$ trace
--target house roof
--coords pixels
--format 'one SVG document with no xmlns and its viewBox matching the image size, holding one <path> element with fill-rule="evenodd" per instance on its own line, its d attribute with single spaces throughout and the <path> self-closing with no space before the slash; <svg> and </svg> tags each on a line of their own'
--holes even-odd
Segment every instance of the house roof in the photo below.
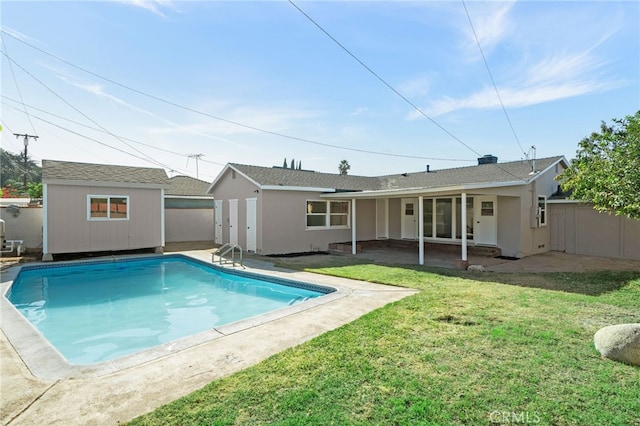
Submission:
<svg viewBox="0 0 640 426">
<path fill-rule="evenodd" d="M 449 188 L 469 186 L 477 187 L 507 185 L 519 185 L 529 183 L 541 174 L 532 172 L 532 162 L 528 160 L 488 164 L 456 168 L 414 172 L 374 177 L 369 177 L 324 173 L 275 167 L 266 167 L 229 163 L 221 175 L 230 167 L 265 189 L 279 189 L 312 188 L 332 192 L 390 192 L 408 190 L 436 190 L 442 188 Z M 567 163 L 562 155 L 535 160 L 536 171 L 544 171 L 560 162 Z M 210 192 L 214 187 L 219 177 L 209 187 Z"/>
<path fill-rule="evenodd" d="M 206 193 L 210 183 L 208 182 L 197 179 L 187 176 L 176 176 L 169 179 L 170 187 L 165 190 L 165 195 L 190 196 L 200 196 L 211 197 L 211 195 Z"/>
<path fill-rule="evenodd" d="M 149 168 L 125 166 L 85 163 L 59 161 L 51 160 L 42 160 L 42 182 L 49 183 L 56 181 L 91 182 L 101 182 L 131 184 L 158 185 L 167 185 L 169 181 L 166 174 L 165 170 L 157 168 Z"/>
</svg>

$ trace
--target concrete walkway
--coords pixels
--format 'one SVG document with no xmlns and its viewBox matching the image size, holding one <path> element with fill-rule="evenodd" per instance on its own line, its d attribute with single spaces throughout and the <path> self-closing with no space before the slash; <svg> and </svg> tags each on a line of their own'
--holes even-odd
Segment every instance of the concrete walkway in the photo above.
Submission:
<svg viewBox="0 0 640 426">
<path fill-rule="evenodd" d="M 249 259 L 247 270 L 338 288 L 338 292 L 321 297 L 304 309 L 298 304 L 292 310 L 268 318 L 264 321 L 249 321 L 216 329 L 216 335 L 193 346 L 178 349 L 164 348 L 168 353 L 155 356 L 136 365 L 123 364 L 123 369 L 109 364 L 101 369 L 68 369 L 56 370 L 55 364 L 29 367 L 22 360 L 32 356 L 27 349 L 16 350 L 5 334 L 12 327 L 8 324 L 10 317 L 3 310 L 0 339 L 0 354 L 2 358 L 0 369 L 1 384 L 0 423 L 14 425 L 36 425 L 49 424 L 72 425 L 107 425 L 127 421 L 192 392 L 215 380 L 256 364 L 270 356 L 348 323 L 373 310 L 413 294 L 413 290 L 273 268 L 269 263 Z M 186 254 L 205 260 L 210 260 L 210 251 L 193 251 Z M 40 378 L 31 373 L 38 369 Z"/>
</svg>

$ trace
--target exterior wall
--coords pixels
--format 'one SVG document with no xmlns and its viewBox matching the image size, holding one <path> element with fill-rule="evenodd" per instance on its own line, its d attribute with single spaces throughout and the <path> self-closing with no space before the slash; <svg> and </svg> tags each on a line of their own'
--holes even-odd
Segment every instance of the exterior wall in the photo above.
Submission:
<svg viewBox="0 0 640 426">
<path fill-rule="evenodd" d="M 214 199 L 222 201 L 222 242 L 227 244 L 230 240 L 230 232 L 229 199 L 238 199 L 238 221 L 237 225 L 238 235 L 238 244 L 244 248 L 246 245 L 246 198 L 257 198 L 256 209 L 257 207 L 257 253 L 261 253 L 262 241 L 263 217 L 262 200 L 265 194 L 260 191 L 256 185 L 246 179 L 237 172 L 235 177 L 230 168 L 219 180 L 213 192 Z"/>
<path fill-rule="evenodd" d="M 166 242 L 212 241 L 214 238 L 214 213 L 213 209 L 165 209 L 165 236 Z"/>
<path fill-rule="evenodd" d="M 163 246 L 162 211 L 162 191 L 158 189 L 144 189 L 90 186 L 58 185 L 48 184 L 46 192 L 47 236 L 48 247 L 45 254 L 122 250 L 157 247 Z M 129 220 L 95 221 L 87 221 L 87 195 L 129 195 Z"/>
<path fill-rule="evenodd" d="M 402 219 L 401 204 L 401 198 L 394 198 L 389 200 L 389 239 L 401 239 L 401 223 Z"/>
<path fill-rule="evenodd" d="M 591 205 L 569 202 L 549 204 L 550 209 L 550 220 L 552 220 L 551 245 L 554 250 L 577 254 L 640 260 L 640 221 L 598 212 Z"/>
<path fill-rule="evenodd" d="M 286 191 L 265 191 L 263 195 L 262 212 L 263 225 L 259 233 L 263 236 L 261 249 L 263 254 L 273 254 L 318 251 L 327 251 L 329 243 L 351 241 L 351 228 L 329 229 L 306 229 L 306 200 L 319 200 L 319 194 L 314 192 Z M 375 216 L 375 206 L 372 212 Z M 373 234 L 375 239 L 375 228 Z"/>
<path fill-rule="evenodd" d="M 497 245 L 500 249 L 503 256 L 522 257 L 523 253 L 521 244 L 522 238 L 522 232 L 516 231 L 522 228 L 522 217 L 521 198 L 517 197 L 497 197 Z"/>
<path fill-rule="evenodd" d="M 42 228 L 43 209 L 40 207 L 20 207 L 18 217 L 10 213 L 3 206 L 0 210 L 0 218 L 5 221 L 5 240 L 24 240 L 24 247 L 28 250 L 41 250 L 43 241 Z"/>
<path fill-rule="evenodd" d="M 376 199 L 356 200 L 356 239 L 361 241 L 372 240 L 376 239 Z"/>
</svg>

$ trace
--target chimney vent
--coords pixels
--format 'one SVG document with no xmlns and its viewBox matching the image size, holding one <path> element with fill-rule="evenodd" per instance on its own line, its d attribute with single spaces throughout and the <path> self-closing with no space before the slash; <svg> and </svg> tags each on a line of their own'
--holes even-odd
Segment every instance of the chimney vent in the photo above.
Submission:
<svg viewBox="0 0 640 426">
<path fill-rule="evenodd" d="M 427 164 L 426 167 L 426 173 L 429 173 L 430 171 L 430 165 Z"/>
<path fill-rule="evenodd" d="M 478 165 L 489 164 L 495 164 L 499 161 L 497 157 L 490 154 L 487 154 L 482 157 L 478 158 Z"/>
</svg>

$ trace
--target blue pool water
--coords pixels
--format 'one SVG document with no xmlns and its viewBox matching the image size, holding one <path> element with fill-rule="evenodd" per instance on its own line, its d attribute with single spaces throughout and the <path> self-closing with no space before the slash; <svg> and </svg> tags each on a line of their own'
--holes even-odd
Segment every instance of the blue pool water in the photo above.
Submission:
<svg viewBox="0 0 640 426">
<path fill-rule="evenodd" d="M 226 324 L 265 313 L 329 293 L 335 289 L 269 278 L 238 271 L 228 271 L 182 256 L 166 256 L 143 259 L 118 261 L 106 261 L 84 264 L 23 268 L 6 297 L 58 350 L 71 364 L 90 364 L 110 360 Z"/>
</svg>

